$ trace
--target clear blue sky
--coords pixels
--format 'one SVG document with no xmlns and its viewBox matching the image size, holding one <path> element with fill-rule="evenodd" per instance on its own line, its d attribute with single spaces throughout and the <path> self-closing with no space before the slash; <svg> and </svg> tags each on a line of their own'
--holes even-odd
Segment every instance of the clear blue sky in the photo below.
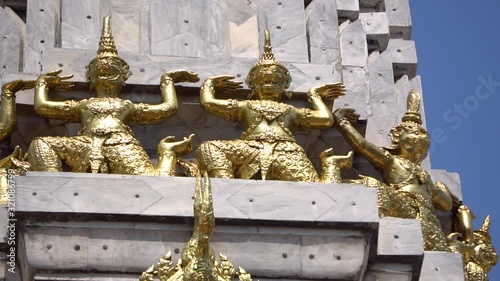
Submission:
<svg viewBox="0 0 500 281">
<path fill-rule="evenodd" d="M 428 129 L 433 139 L 431 158 L 432 167 L 460 173 L 464 200 L 477 216 L 474 224 L 478 228 L 487 214 L 492 214 L 492 227 L 491 232 L 496 249 L 500 251 L 500 169 L 498 171 L 500 156 L 500 1 L 494 0 L 471 1 L 457 0 L 453 1 L 433 0 L 411 0 L 413 27 L 412 39 L 416 42 L 419 63 L 417 72 L 422 76 L 423 90 Z M 500 264 L 490 272 L 490 281 L 500 280 Z M 489 80 L 493 82 L 487 83 L 483 82 Z"/>
</svg>

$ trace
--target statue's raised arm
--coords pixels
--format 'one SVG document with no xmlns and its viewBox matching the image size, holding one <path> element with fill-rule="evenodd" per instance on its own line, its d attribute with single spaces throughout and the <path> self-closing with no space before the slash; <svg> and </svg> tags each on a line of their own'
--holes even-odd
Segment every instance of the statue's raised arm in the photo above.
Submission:
<svg viewBox="0 0 500 281">
<path fill-rule="evenodd" d="M 200 102 L 203 108 L 210 113 L 232 122 L 238 122 L 242 119 L 239 113 L 242 111 L 237 107 L 241 106 L 241 102 L 233 99 L 218 99 L 216 96 L 216 88 L 223 91 L 228 94 L 236 94 L 241 88 L 241 82 L 235 81 L 231 81 L 235 78 L 232 76 L 215 76 L 206 79 L 201 88 L 200 93 Z"/>
<path fill-rule="evenodd" d="M 59 75 L 63 70 L 58 70 L 43 74 L 37 79 L 35 91 L 34 106 L 35 110 L 38 114 L 48 118 L 62 120 L 68 122 L 78 122 L 80 117 L 78 110 L 79 102 L 72 100 L 62 101 L 54 101 L 49 98 L 49 91 L 61 91 L 65 92 L 70 91 L 74 84 L 67 80 L 73 77 L 73 75 L 69 75 L 61 76 Z"/>
<path fill-rule="evenodd" d="M 15 130 L 17 119 L 16 114 L 16 110 L 15 95 L 18 91 L 32 89 L 35 87 L 35 81 L 25 80 L 14 80 L 6 83 L 2 85 L 1 92 L 0 132 L 0 140 L 4 140 L 8 136 Z"/>
<path fill-rule="evenodd" d="M 142 103 L 134 104 L 134 117 L 132 123 L 141 124 L 153 124 L 165 120 L 176 113 L 178 109 L 178 103 L 174 84 L 182 82 L 198 82 L 199 78 L 197 74 L 193 72 L 185 70 L 178 70 L 174 71 L 169 71 L 163 74 L 160 80 L 160 86 L 162 98 L 162 102 L 159 104 L 150 104 Z"/>
<path fill-rule="evenodd" d="M 346 108 L 336 109 L 333 115 L 336 128 L 343 136 L 353 148 L 357 152 L 367 159 L 374 167 L 380 171 L 389 165 L 394 160 L 394 156 L 392 155 L 386 150 L 366 140 L 356 129 L 352 124 L 359 116 L 355 113 L 353 109 Z"/>
</svg>

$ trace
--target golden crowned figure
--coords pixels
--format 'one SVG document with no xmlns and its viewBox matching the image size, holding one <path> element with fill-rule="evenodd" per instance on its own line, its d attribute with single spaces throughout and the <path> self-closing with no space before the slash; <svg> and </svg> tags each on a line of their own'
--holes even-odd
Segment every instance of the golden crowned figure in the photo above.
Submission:
<svg viewBox="0 0 500 281">
<path fill-rule="evenodd" d="M 236 122 L 242 125 L 244 130 L 239 140 L 217 140 L 203 142 L 196 152 L 196 157 L 199 167 L 212 177 L 229 178 L 241 178 L 245 179 L 258 178 L 272 180 L 305 181 L 311 182 L 320 181 L 318 174 L 302 147 L 297 143 L 292 133 L 293 130 L 322 129 L 330 127 L 333 123 L 332 111 L 325 102 L 330 103 L 345 92 L 343 84 L 328 84 L 312 88 L 307 94 L 312 109 L 304 108 L 298 108 L 280 101 L 283 95 L 290 95 L 287 91 L 291 82 L 291 77 L 288 69 L 276 60 L 272 51 L 269 31 L 265 30 L 265 38 L 264 51 L 261 58 L 251 69 L 246 79 L 246 83 L 251 89 L 251 96 L 258 99 L 241 100 L 231 99 L 220 99 L 215 96 L 216 91 L 223 91 L 229 94 L 235 94 L 241 87 L 241 82 L 233 81 L 231 76 L 217 76 L 206 79 L 201 88 L 201 104 L 206 111 L 232 122 Z M 325 158 L 336 159 L 329 153 L 325 153 Z"/>
<path fill-rule="evenodd" d="M 403 117 L 401 123 L 392 128 L 390 134 L 392 145 L 388 148 L 379 147 L 368 141 L 352 126 L 351 121 L 355 112 L 351 109 L 340 109 L 334 112 L 335 123 L 337 128 L 356 151 L 370 162 L 382 175 L 384 183 L 373 184 L 378 190 L 380 216 L 389 216 L 413 219 L 419 219 L 422 224 L 422 230 L 425 250 L 448 251 L 447 243 L 439 221 L 435 213 L 435 208 L 447 211 L 451 210 L 453 204 L 451 194 L 444 184 L 434 184 L 430 176 L 420 165 L 423 160 L 427 155 L 430 144 L 430 138 L 427 132 L 422 126 L 422 121 L 420 115 L 420 93 L 411 90 L 407 99 L 407 111 Z"/>
<path fill-rule="evenodd" d="M 79 122 L 82 126 L 77 136 L 65 137 L 40 137 L 33 140 L 29 148 L 28 157 L 33 169 L 39 171 L 61 171 L 63 162 L 72 168 L 72 172 L 86 172 L 143 175 L 174 175 L 177 157 L 191 152 L 191 136 L 175 143 L 173 137 L 168 137 L 160 141 L 158 148 L 159 161 L 157 167 L 154 167 L 149 157 L 133 134 L 129 125 L 140 124 L 152 124 L 165 120 L 177 112 L 178 107 L 174 82 L 195 82 L 200 80 L 195 73 L 183 70 L 166 72 L 161 78 L 160 85 L 163 102 L 158 104 L 135 103 L 118 97 L 131 73 L 128 65 L 118 54 L 110 29 L 110 17 L 105 17 L 97 55 L 87 66 L 86 76 L 91 88 L 95 90 L 97 97 L 82 100 L 52 101 L 49 96 L 49 91 L 70 91 L 74 83 L 67 80 L 73 75 L 59 76 L 60 70 L 41 75 L 37 80 L 34 103 L 36 112 L 44 117 L 62 120 L 68 122 Z"/>
</svg>

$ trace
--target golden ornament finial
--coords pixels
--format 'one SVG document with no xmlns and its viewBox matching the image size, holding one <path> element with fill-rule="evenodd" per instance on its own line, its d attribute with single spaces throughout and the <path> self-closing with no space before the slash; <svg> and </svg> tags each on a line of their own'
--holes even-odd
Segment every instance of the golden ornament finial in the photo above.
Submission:
<svg viewBox="0 0 500 281">
<path fill-rule="evenodd" d="M 102 32 L 100 39 L 99 46 L 97 53 L 98 54 L 98 58 L 113 57 L 114 57 L 118 56 L 118 52 L 115 45 L 114 39 L 112 35 L 111 28 L 111 20 L 110 16 L 105 16 L 107 17 L 104 17 Z"/>
<path fill-rule="evenodd" d="M 491 236 L 489 232 L 490 228 L 490 215 L 488 215 L 485 219 L 481 227 L 481 228 L 476 231 L 475 232 L 480 234 L 486 238 L 490 240 L 491 240 Z"/>
<path fill-rule="evenodd" d="M 421 125 L 422 123 L 420 112 L 420 103 L 421 97 L 419 92 L 415 90 L 411 90 L 408 95 L 407 100 L 407 111 L 403 117 L 402 116 L 402 121 L 404 122 L 408 122 L 415 123 Z"/>
<path fill-rule="evenodd" d="M 246 79 L 246 82 L 252 89 L 253 85 L 253 81 L 254 77 L 258 71 L 262 67 L 270 69 L 274 69 L 274 73 L 278 73 L 283 76 L 284 82 L 286 84 L 285 88 L 288 88 L 291 82 L 291 77 L 289 72 L 287 68 L 277 61 L 272 51 L 270 31 L 266 29 L 264 32 L 264 43 L 263 52 L 259 61 L 256 62 L 250 70 L 248 75 Z"/>
<path fill-rule="evenodd" d="M 271 41 L 270 34 L 269 30 L 266 29 L 264 32 L 264 51 L 260 60 L 267 63 L 272 62 L 276 63 L 275 57 L 272 51 Z"/>
<path fill-rule="evenodd" d="M 272 53 L 271 38 L 270 31 L 266 29 L 264 32 L 264 43 L 263 52 L 259 61 L 254 65 L 253 69 L 259 66 L 265 66 L 278 65 L 282 66 L 275 58 L 273 51 Z"/>
</svg>

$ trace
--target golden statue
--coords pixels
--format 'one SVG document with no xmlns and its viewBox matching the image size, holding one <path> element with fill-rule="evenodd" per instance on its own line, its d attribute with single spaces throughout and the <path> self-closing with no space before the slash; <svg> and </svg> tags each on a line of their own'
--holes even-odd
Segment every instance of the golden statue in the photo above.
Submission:
<svg viewBox="0 0 500 281">
<path fill-rule="evenodd" d="M 470 209 L 465 205 L 459 205 L 453 227 L 454 232 L 447 236 L 448 243 L 451 251 L 462 254 L 464 265 L 464 276 L 465 281 L 489 281 L 488 274 L 492 267 L 496 265 L 498 261 L 498 255 L 492 244 L 491 237 L 489 232 L 490 224 L 490 216 L 487 216 L 480 229 L 473 231 L 472 220 L 474 217 Z"/>
<path fill-rule="evenodd" d="M 105 17 L 97 57 L 92 60 L 87 67 L 86 77 L 92 88 L 96 90 L 97 97 L 78 101 L 70 100 L 62 102 L 50 100 L 48 94 L 49 90 L 69 91 L 74 84 L 67 80 L 73 75 L 59 76 L 60 70 L 41 75 L 37 80 L 34 103 L 36 112 L 44 117 L 62 120 L 68 122 L 80 122 L 81 128 L 77 136 L 71 137 L 40 137 L 33 140 L 29 148 L 28 157 L 33 169 L 39 171 L 62 171 L 62 160 L 72 168 L 72 172 L 86 172 L 90 170 L 94 173 L 104 173 L 146 175 L 175 175 L 177 157 L 191 152 L 191 136 L 181 141 L 174 142 L 171 136 L 160 141 L 158 147 L 159 163 L 155 168 L 145 151 L 133 135 L 129 125 L 159 123 L 177 112 L 178 107 L 174 83 L 200 81 L 195 73 L 183 70 L 166 72 L 161 78 L 160 86 L 163 100 L 160 104 L 133 103 L 118 97 L 127 79 L 131 75 L 128 64 L 118 56 L 110 28 L 110 17 Z"/>
<path fill-rule="evenodd" d="M 2 86 L 1 101 L 0 124 L 0 141 L 5 139 L 7 137 L 15 130 L 17 121 L 16 112 L 15 93 L 22 90 L 28 90 L 35 87 L 35 81 L 15 80 L 6 83 Z M 8 188 L 9 190 L 8 174 L 9 170 L 17 175 L 23 174 L 29 167 L 26 162 L 21 161 L 23 157 L 22 152 L 19 146 L 16 146 L 11 154 L 0 160 L 0 204 L 6 204 L 8 201 Z"/>
<path fill-rule="evenodd" d="M 245 128 L 240 140 L 221 140 L 209 141 L 202 143 L 196 152 L 196 158 L 200 169 L 207 172 L 211 177 L 228 178 L 241 178 L 245 179 L 258 178 L 273 180 L 304 181 L 315 182 L 320 180 L 318 174 L 302 147 L 298 145 L 291 130 L 322 129 L 330 127 L 333 123 L 333 117 L 330 109 L 324 101 L 331 103 L 338 97 L 345 93 L 344 86 L 340 84 L 328 84 L 312 88 L 307 95 L 313 109 L 296 108 L 291 105 L 280 102 L 283 95 L 291 95 L 286 90 L 292 81 L 289 71 L 275 59 L 271 46 L 269 33 L 266 29 L 264 51 L 262 57 L 251 69 L 245 81 L 252 90 L 250 97 L 256 96 L 258 100 L 251 100 L 219 99 L 215 97 L 216 90 L 224 91 L 228 94 L 235 94 L 241 87 L 241 82 L 232 81 L 233 76 L 217 76 L 206 79 L 201 88 L 201 104 L 206 111 L 232 122 L 238 122 Z"/>
<path fill-rule="evenodd" d="M 170 250 L 157 264 L 157 268 L 153 265 L 141 274 L 140 281 L 153 281 L 156 275 L 160 281 L 193 281 L 197 280 L 218 281 L 229 281 L 233 278 L 238 277 L 240 281 L 252 281 L 251 276 L 240 267 L 238 271 L 233 267 L 232 262 L 225 256 L 220 253 L 220 262 L 216 261 L 209 242 L 215 226 L 215 220 L 213 207 L 212 194 L 210 183 L 208 176 L 205 173 L 204 180 L 198 172 L 196 184 L 194 207 L 194 230 L 191 238 L 183 250 L 178 264 L 173 265 L 172 260 L 172 256 Z"/>
<path fill-rule="evenodd" d="M 439 221 L 435 214 L 435 207 L 442 210 L 449 211 L 453 206 L 451 194 L 444 184 L 434 184 L 429 175 L 420 165 L 422 161 L 427 155 L 430 144 L 430 138 L 426 130 L 421 126 L 420 107 L 420 94 L 415 91 L 410 91 L 407 101 L 407 111 L 402 119 L 402 123 L 391 129 L 390 136 L 393 144 L 388 148 L 381 148 L 367 141 L 351 124 L 351 120 L 357 116 L 352 109 L 340 109 L 334 112 L 335 123 L 338 129 L 355 150 L 363 156 L 381 173 L 385 183 L 373 184 L 368 185 L 378 189 L 379 205 L 380 216 L 389 216 L 421 220 L 424 243 L 424 249 L 432 251 L 448 251 L 447 243 Z"/>
</svg>

